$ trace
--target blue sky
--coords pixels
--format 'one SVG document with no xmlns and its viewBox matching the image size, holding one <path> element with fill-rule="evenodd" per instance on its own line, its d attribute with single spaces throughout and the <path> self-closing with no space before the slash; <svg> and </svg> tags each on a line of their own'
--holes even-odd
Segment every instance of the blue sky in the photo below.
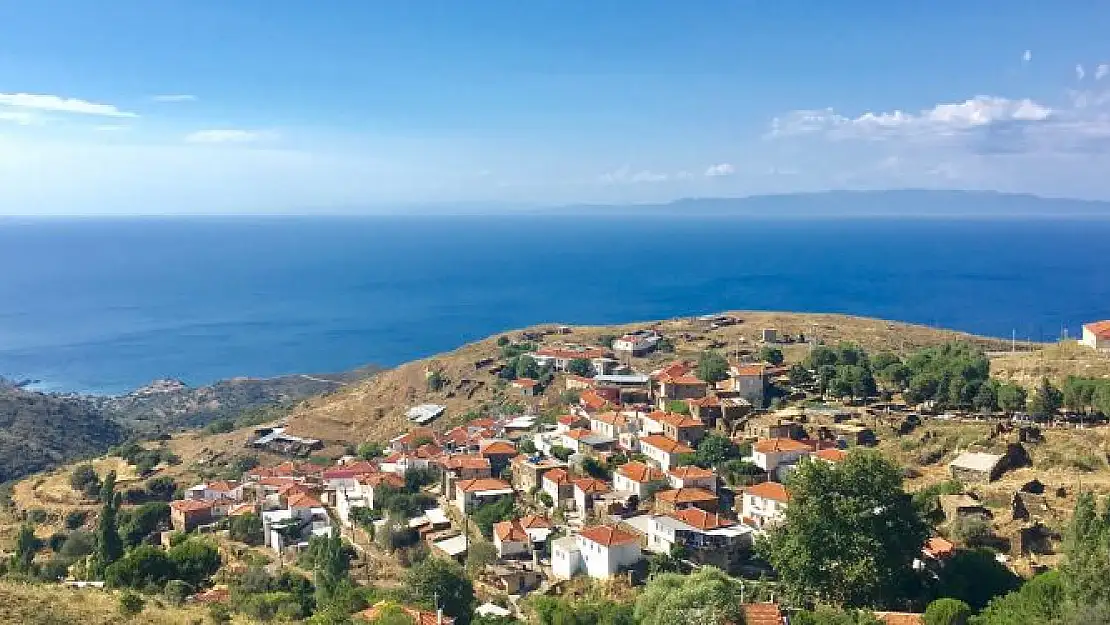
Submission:
<svg viewBox="0 0 1110 625">
<path fill-rule="evenodd" d="M 305 3 L 280 0 L 40 1 L 0 3 L 0 214 L 329 212 L 390 209 L 415 210 L 432 203 L 532 204 L 663 201 L 687 196 L 732 196 L 831 189 L 932 188 L 995 189 L 1110 200 L 1110 38 L 1110 8 L 1103 2 L 851 2 L 823 3 L 614 1 L 601 3 L 555 1 Z"/>
</svg>

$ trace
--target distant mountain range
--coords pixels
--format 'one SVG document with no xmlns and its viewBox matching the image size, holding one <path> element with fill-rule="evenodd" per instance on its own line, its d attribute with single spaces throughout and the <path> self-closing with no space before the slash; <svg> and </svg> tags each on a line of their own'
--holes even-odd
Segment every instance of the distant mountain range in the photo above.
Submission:
<svg viewBox="0 0 1110 625">
<path fill-rule="evenodd" d="M 885 191 L 836 191 L 727 198 L 687 198 L 665 203 L 609 205 L 574 205 L 550 209 L 541 209 L 541 213 L 604 215 L 643 215 L 740 216 L 760 218 L 904 217 L 983 218 L 1024 217 L 1110 217 L 1110 202 L 1089 200 L 1048 198 L 1025 194 L 1015 194 L 986 191 L 932 190 L 889 190 Z"/>
</svg>

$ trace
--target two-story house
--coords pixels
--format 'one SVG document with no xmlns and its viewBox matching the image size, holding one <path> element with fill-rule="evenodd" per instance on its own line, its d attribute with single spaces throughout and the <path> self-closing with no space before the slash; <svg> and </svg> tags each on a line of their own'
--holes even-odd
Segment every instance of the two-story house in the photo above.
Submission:
<svg viewBox="0 0 1110 625">
<path fill-rule="evenodd" d="M 594 502 L 604 495 L 611 491 L 609 485 L 604 481 L 591 477 L 584 477 L 573 480 L 575 509 L 584 514 L 591 512 L 594 506 Z"/>
<path fill-rule="evenodd" d="M 699 563 L 711 564 L 728 571 L 742 563 L 753 544 L 752 529 L 712 513 L 694 507 L 662 515 L 653 515 L 648 523 L 647 548 L 651 552 L 668 554 L 673 552 L 675 546 L 683 547 L 687 558 Z"/>
<path fill-rule="evenodd" d="M 581 572 L 595 579 L 608 579 L 614 577 L 620 571 L 634 565 L 642 559 L 639 536 L 610 525 L 599 525 L 585 528 L 578 534 L 566 537 L 555 541 L 552 546 L 552 571 L 555 578 L 568 579 Z"/>
<path fill-rule="evenodd" d="M 752 446 L 751 462 L 758 466 L 772 476 L 778 476 L 782 467 L 796 464 L 800 458 L 810 455 L 813 451 L 813 446 L 808 443 L 787 438 L 760 439 Z"/>
<path fill-rule="evenodd" d="M 698 508 L 710 512 L 716 512 L 719 506 L 719 500 L 716 494 L 703 488 L 687 487 L 688 488 L 669 489 L 660 491 L 655 494 L 655 501 L 657 510 L 664 513 L 680 511 L 689 508 Z"/>
<path fill-rule="evenodd" d="M 476 507 L 507 495 L 511 496 L 514 492 L 511 485 L 506 481 L 496 478 L 480 478 L 469 480 L 461 480 L 455 484 L 455 497 L 454 504 L 461 512 L 468 513 Z"/>
<path fill-rule="evenodd" d="M 714 493 L 717 491 L 717 475 L 711 470 L 702 468 L 695 465 L 686 465 L 672 468 L 666 475 L 671 488 L 679 489 L 686 488 L 701 488 Z"/>
<path fill-rule="evenodd" d="M 652 466 L 636 461 L 631 461 L 615 469 L 613 477 L 615 490 L 633 492 L 642 502 L 650 499 L 654 492 L 667 487 L 668 482 L 666 474 Z"/>
<path fill-rule="evenodd" d="M 610 439 L 618 439 L 620 435 L 629 431 L 629 421 L 626 416 L 618 412 L 611 411 L 593 414 L 590 418 L 590 429 L 595 432 Z"/>
<path fill-rule="evenodd" d="M 553 468 L 543 474 L 541 480 L 543 492 L 547 493 L 551 499 L 554 506 L 558 506 L 563 505 L 567 502 L 573 502 L 574 496 L 574 486 L 571 476 L 565 468 Z"/>
<path fill-rule="evenodd" d="M 658 434 L 653 434 L 639 439 L 640 451 L 650 460 L 660 468 L 665 471 L 678 464 L 679 457 L 684 454 L 694 453 L 694 449 L 689 446 L 678 441 Z"/>
<path fill-rule="evenodd" d="M 765 482 L 743 489 L 741 516 L 745 524 L 758 530 L 762 530 L 779 522 L 784 518 L 785 510 L 789 502 L 790 496 L 785 486 L 776 482 Z"/>
<path fill-rule="evenodd" d="M 701 420 L 691 416 L 677 413 L 665 412 L 657 412 L 650 415 L 653 420 L 662 425 L 663 429 L 663 435 L 669 438 L 693 447 L 706 435 L 706 426 Z"/>
</svg>

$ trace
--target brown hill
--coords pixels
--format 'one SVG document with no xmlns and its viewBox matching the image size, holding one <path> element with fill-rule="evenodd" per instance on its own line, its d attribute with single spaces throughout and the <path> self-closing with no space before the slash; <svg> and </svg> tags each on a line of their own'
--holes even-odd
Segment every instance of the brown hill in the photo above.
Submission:
<svg viewBox="0 0 1110 625">
<path fill-rule="evenodd" d="M 293 410 L 288 424 L 291 432 L 335 442 L 357 443 L 366 440 L 386 440 L 410 427 L 404 413 L 412 406 L 427 402 L 447 405 L 447 416 L 435 425 L 440 428 L 459 422 L 465 412 L 494 407 L 501 402 L 525 403 L 532 400 L 542 405 L 544 399 L 527 399 L 514 389 L 498 384 L 492 369 L 504 361 L 495 336 L 438 356 L 409 363 L 323 397 L 308 400 Z M 870 350 L 888 349 L 903 352 L 956 339 L 974 342 L 989 350 L 1009 349 L 1009 342 L 924 326 L 841 315 L 742 311 L 722 314 L 739 322 L 712 330 L 707 322 L 693 318 L 592 327 L 538 326 L 503 334 L 516 342 L 534 338 L 540 346 L 560 343 L 597 344 L 600 338 L 643 328 L 656 328 L 675 343 L 675 353 L 635 359 L 635 367 L 645 371 L 664 361 L 684 356 L 692 358 L 705 349 L 717 349 L 731 354 L 757 351 L 762 329 L 771 327 L 790 339 L 817 339 L 830 345 L 843 340 L 855 342 Z M 781 345 L 788 361 L 801 359 L 808 347 L 800 342 Z M 447 381 L 439 391 L 429 390 L 426 376 L 435 370 Z"/>
</svg>

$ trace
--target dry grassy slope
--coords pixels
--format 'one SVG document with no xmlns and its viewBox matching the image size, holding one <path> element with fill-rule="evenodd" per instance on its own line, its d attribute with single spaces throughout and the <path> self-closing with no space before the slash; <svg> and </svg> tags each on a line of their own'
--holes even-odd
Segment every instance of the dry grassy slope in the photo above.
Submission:
<svg viewBox="0 0 1110 625">
<path fill-rule="evenodd" d="M 367 440 L 385 440 L 409 427 L 404 412 L 413 405 L 429 401 L 448 405 L 449 415 L 459 415 L 494 399 L 494 377 L 487 372 L 476 370 L 474 363 L 485 358 L 495 358 L 500 353 L 494 336 L 448 353 L 404 365 L 325 397 L 311 399 L 295 409 L 290 419 L 290 432 L 327 440 L 355 443 Z M 644 327 L 656 327 L 676 341 L 677 355 L 657 356 L 649 360 L 638 359 L 638 368 L 649 369 L 657 362 L 683 356 L 694 357 L 704 349 L 714 348 L 729 352 L 755 348 L 762 328 L 771 328 L 795 336 L 802 333 L 830 344 L 843 340 L 855 341 L 870 350 L 889 349 L 908 352 L 920 347 L 955 339 L 972 341 L 989 350 L 1008 348 L 1008 342 L 923 326 L 841 315 L 742 311 L 727 313 L 743 320 L 741 324 L 710 331 L 691 318 L 595 327 L 573 327 L 570 333 L 546 336 L 543 343 L 572 342 L 593 344 L 602 334 L 616 334 Z M 431 369 L 440 370 L 450 382 L 442 391 L 434 393 L 427 391 L 425 372 Z M 801 359 L 805 346 L 787 346 L 783 349 L 789 360 Z M 457 389 L 466 380 L 483 385 L 470 397 Z M 539 331 L 556 327 L 549 325 L 529 328 L 524 331 Z M 504 334 L 517 340 L 523 331 L 512 331 Z M 506 396 L 517 397 L 513 389 L 507 389 Z M 447 396 L 454 389 L 455 397 Z"/>
<path fill-rule="evenodd" d="M 1045 346 L 1038 350 L 995 355 L 992 359 L 992 370 L 997 377 L 1014 381 L 1027 386 L 1033 386 L 1043 377 L 1048 377 L 1058 382 L 1070 375 L 1085 377 L 1110 378 L 1110 356 L 1079 345 L 1074 340 Z"/>
<path fill-rule="evenodd" d="M 77 623 L 85 625 L 190 625 L 209 621 L 204 606 L 161 607 L 149 599 L 143 613 L 130 617 L 124 617 L 118 613 L 118 593 L 93 589 L 69 589 L 51 585 L 27 585 L 3 580 L 0 584 L 0 623 L 18 625 L 68 625 Z M 252 622 L 238 615 L 232 623 L 243 624 Z"/>
</svg>

